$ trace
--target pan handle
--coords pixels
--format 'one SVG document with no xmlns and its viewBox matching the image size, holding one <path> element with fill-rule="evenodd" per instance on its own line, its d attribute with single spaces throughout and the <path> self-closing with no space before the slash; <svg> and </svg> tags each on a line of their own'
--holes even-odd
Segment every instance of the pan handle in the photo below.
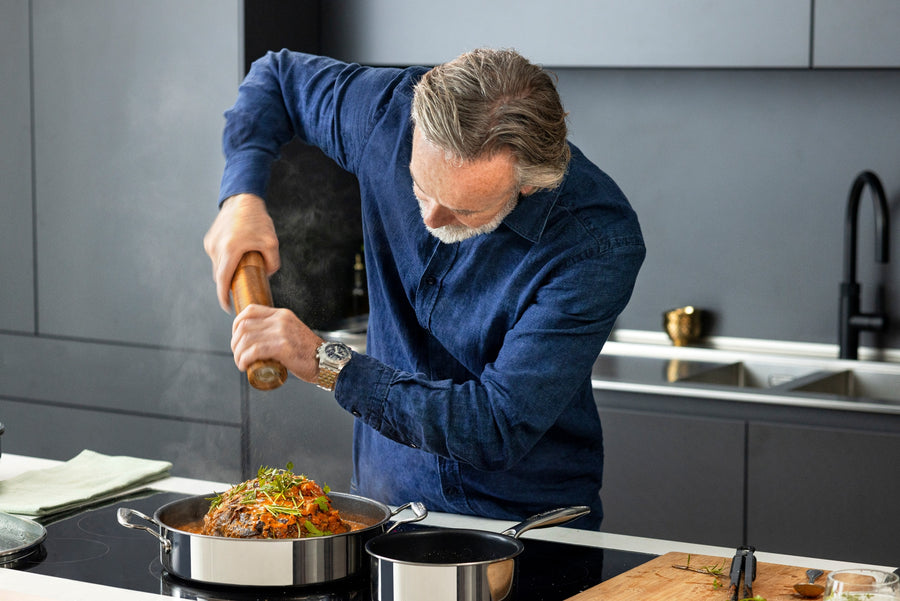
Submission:
<svg viewBox="0 0 900 601">
<path fill-rule="evenodd" d="M 542 528 L 567 523 L 590 512 L 589 506 L 573 506 L 550 510 L 530 517 L 523 521 L 503 531 L 501 534 L 517 538 L 522 534 L 529 530 L 536 528 Z"/>
<path fill-rule="evenodd" d="M 391 517 L 395 516 L 407 509 L 411 509 L 414 515 L 409 518 L 398 520 L 386 529 L 385 533 L 389 533 L 397 527 L 404 524 L 417 522 L 425 518 L 429 513 L 422 502 L 411 502 L 403 505 L 391 512 Z"/>
<path fill-rule="evenodd" d="M 153 524 L 159 528 L 159 524 L 155 520 L 144 514 L 136 510 L 123 507 L 120 507 L 117 512 L 117 520 L 119 524 L 127 528 L 143 530 L 157 538 L 164 547 L 166 553 L 170 552 L 172 548 L 172 542 L 168 539 L 164 537 L 156 530 L 144 525 L 130 523 L 129 518 L 135 516 Z"/>
</svg>

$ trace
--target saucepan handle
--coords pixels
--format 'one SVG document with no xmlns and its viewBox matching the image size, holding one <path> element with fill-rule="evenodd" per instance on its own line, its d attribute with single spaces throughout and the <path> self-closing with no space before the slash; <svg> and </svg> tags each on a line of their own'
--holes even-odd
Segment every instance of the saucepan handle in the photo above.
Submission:
<svg viewBox="0 0 900 601">
<path fill-rule="evenodd" d="M 574 506 L 572 507 L 565 507 L 551 510 L 532 516 L 502 532 L 502 534 L 516 538 L 527 531 L 536 528 L 540 528 L 567 523 L 590 512 L 589 506 Z"/>
<path fill-rule="evenodd" d="M 159 533 L 159 524 L 152 518 L 136 510 L 124 507 L 120 507 L 117 512 L 117 520 L 119 524 L 127 528 L 143 530 L 149 533 L 159 540 L 164 547 L 166 553 L 170 552 L 172 548 L 172 542 Z M 155 530 L 145 525 L 132 523 L 128 519 L 133 516 L 140 518 L 158 527 Z"/>
<path fill-rule="evenodd" d="M 389 533 L 397 527 L 403 524 L 417 522 L 425 518 L 428 513 L 424 505 L 420 502 L 411 502 L 403 505 L 391 512 L 391 517 L 394 517 L 408 508 L 413 512 L 413 516 L 408 518 L 395 521 L 393 524 L 386 529 L 385 533 Z"/>
</svg>

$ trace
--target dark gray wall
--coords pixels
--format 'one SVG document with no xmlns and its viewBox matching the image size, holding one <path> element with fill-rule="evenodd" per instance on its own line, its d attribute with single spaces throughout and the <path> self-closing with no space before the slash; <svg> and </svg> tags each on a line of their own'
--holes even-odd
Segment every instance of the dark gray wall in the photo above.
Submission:
<svg viewBox="0 0 900 601">
<path fill-rule="evenodd" d="M 900 344 L 900 176 L 900 70 L 615 70 L 559 69 L 559 86 L 571 119 L 572 139 L 621 185 L 639 214 L 649 250 L 632 301 L 618 323 L 621 328 L 660 331 L 662 310 L 690 303 L 708 308 L 717 313 L 713 335 L 836 344 L 839 283 L 842 277 L 843 229 L 846 202 L 852 180 L 863 169 L 875 170 L 881 177 L 894 213 L 892 263 L 884 270 L 874 265 L 872 201 L 866 196 L 860 215 L 859 270 L 865 310 L 873 309 L 871 291 L 879 279 L 885 282 L 896 324 L 883 342 L 894 349 Z M 871 344 L 874 338 L 864 335 L 863 344 Z"/>
</svg>

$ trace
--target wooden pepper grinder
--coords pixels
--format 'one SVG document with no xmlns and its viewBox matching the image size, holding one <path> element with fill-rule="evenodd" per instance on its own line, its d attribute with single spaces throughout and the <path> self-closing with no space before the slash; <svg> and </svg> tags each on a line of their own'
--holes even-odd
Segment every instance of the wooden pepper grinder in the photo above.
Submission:
<svg viewBox="0 0 900 601">
<path fill-rule="evenodd" d="M 252 251 L 243 255 L 238 265 L 232 281 L 231 288 L 236 314 L 241 312 L 248 304 L 256 304 L 273 307 L 273 300 L 263 257 L 259 252 Z M 254 362 L 247 371 L 247 375 L 250 385 L 259 390 L 272 390 L 282 385 L 287 377 L 287 370 L 281 363 L 275 360 L 268 359 Z"/>
</svg>

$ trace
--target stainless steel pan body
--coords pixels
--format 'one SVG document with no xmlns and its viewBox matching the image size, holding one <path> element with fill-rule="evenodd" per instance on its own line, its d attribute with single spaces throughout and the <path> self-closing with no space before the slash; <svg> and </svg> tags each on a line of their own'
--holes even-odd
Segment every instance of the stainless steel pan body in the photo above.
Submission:
<svg viewBox="0 0 900 601">
<path fill-rule="evenodd" d="M 342 534 L 298 539 L 243 539 L 202 535 L 183 530 L 184 526 L 202 519 L 208 510 L 210 494 L 173 501 L 159 508 L 151 518 L 137 511 L 123 507 L 118 510 L 117 520 L 125 527 L 144 530 L 155 536 L 160 542 L 160 560 L 165 570 L 176 577 L 211 584 L 242 586 L 300 586 L 330 582 L 354 575 L 364 566 L 364 546 L 371 539 L 391 530 L 399 524 L 421 520 L 428 513 L 420 503 L 411 503 L 394 510 L 379 502 L 354 495 L 331 492 L 329 498 L 345 519 L 364 524 L 363 528 Z M 388 524 L 388 520 L 408 508 L 413 510 L 413 517 Z M 128 521 L 135 516 L 152 524 L 155 528 Z"/>
</svg>

